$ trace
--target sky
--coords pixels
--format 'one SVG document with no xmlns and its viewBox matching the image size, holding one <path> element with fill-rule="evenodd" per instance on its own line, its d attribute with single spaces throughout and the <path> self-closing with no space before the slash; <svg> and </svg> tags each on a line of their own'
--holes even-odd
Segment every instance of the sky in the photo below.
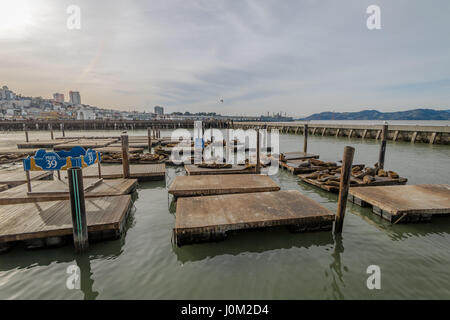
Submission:
<svg viewBox="0 0 450 320">
<path fill-rule="evenodd" d="M 148 1 L 0 0 L 0 86 L 6 85 L 15 92 L 23 95 L 50 98 L 54 92 L 64 93 L 67 100 L 69 90 L 80 92 L 83 103 L 106 108 L 125 110 L 152 111 L 155 105 L 164 106 L 166 112 L 212 112 L 231 115 L 258 115 L 281 111 L 293 116 L 304 116 L 323 111 L 347 112 L 371 109 L 388 112 L 420 108 L 450 109 L 450 0 L 423 1 L 419 0 L 346 0 L 152 0 Z M 369 30 L 365 24 L 370 15 L 365 11 L 369 5 L 379 5 L 381 29 Z M 80 29 L 69 29 L 66 21 L 72 17 L 66 10 L 71 4 L 80 7 Z"/>
</svg>

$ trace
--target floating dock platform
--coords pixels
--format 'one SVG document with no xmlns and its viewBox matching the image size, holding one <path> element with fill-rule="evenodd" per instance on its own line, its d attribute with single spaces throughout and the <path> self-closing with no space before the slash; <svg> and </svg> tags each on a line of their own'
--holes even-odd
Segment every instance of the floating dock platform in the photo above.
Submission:
<svg viewBox="0 0 450 320">
<path fill-rule="evenodd" d="M 53 201 L 33 203 L 4 205 L 0 206 L 0 251 L 6 250 L 14 242 L 23 240 L 28 248 L 37 248 L 49 246 L 58 246 L 65 243 L 68 238 L 72 238 L 72 226 L 71 209 L 69 200 L 64 200 L 60 201 Z M 89 241 L 112 239 L 118 238 L 123 231 L 128 213 L 132 204 L 131 195 L 124 195 L 120 196 L 96 198 L 86 199 L 86 215 L 88 227 Z"/>
<path fill-rule="evenodd" d="M 271 227 L 276 226 L 291 226 L 293 231 L 331 230 L 335 216 L 332 212 L 296 190 L 264 192 L 245 194 L 218 195 L 214 196 L 179 198 L 177 203 L 175 227 L 173 231 L 177 246 L 198 242 L 224 240 L 228 231 L 246 229 Z"/>
<path fill-rule="evenodd" d="M 83 149 L 88 149 L 90 148 L 95 149 L 108 146 L 109 145 L 115 142 L 117 142 L 117 139 L 81 139 L 79 140 L 78 140 L 66 143 L 58 144 L 54 146 L 54 150 L 70 150 L 74 147 L 79 146 L 85 148 Z"/>
<path fill-rule="evenodd" d="M 202 168 L 195 165 L 186 164 L 184 167 L 188 175 L 210 175 L 233 174 L 254 174 L 255 172 L 255 168 L 248 168 L 244 165 L 234 165 L 233 163 L 232 167 L 228 168 Z"/>
<path fill-rule="evenodd" d="M 48 139 L 50 140 L 38 140 L 26 142 L 22 142 L 17 144 L 17 148 L 20 149 L 39 148 L 37 149 L 45 148 L 43 149 L 48 148 L 50 149 L 57 145 L 65 143 L 70 143 L 74 141 L 76 141 L 76 139 L 57 139 L 59 140 L 53 139 L 54 140 Z"/>
<path fill-rule="evenodd" d="M 350 188 L 348 200 L 363 207 L 372 207 L 373 212 L 392 223 L 400 223 L 430 221 L 433 216 L 450 214 L 450 185 L 444 184 L 425 184 L 421 185 L 385 186 L 368 187 L 360 188 L 361 187 Z"/>
<path fill-rule="evenodd" d="M 407 178 L 400 177 L 396 179 L 385 177 L 374 176 L 375 181 L 365 184 L 362 179 L 351 177 L 350 180 L 350 189 L 356 187 L 384 186 L 403 185 L 407 184 Z M 330 192 L 337 193 L 339 192 L 339 182 L 335 185 L 329 185 L 322 183 L 316 179 L 311 179 L 307 178 L 308 174 L 300 174 L 296 176 L 298 176 L 300 180 L 306 183 Z M 341 175 L 337 175 L 338 178 Z"/>
<path fill-rule="evenodd" d="M 298 160 L 313 159 L 317 159 L 321 156 L 315 154 L 311 154 L 302 152 L 283 152 L 285 153 L 280 153 L 280 160 L 285 162 L 291 160 Z"/>
<path fill-rule="evenodd" d="M 227 194 L 246 193 L 277 191 L 281 189 L 270 177 L 262 175 L 250 174 L 243 175 L 239 174 L 231 174 L 227 175 L 204 175 L 182 176 L 176 176 L 167 193 L 174 195 L 175 198 L 182 197 L 213 195 Z"/>
<path fill-rule="evenodd" d="M 23 184 L 27 183 L 26 174 L 23 168 L 17 168 L 15 169 L 0 170 L 0 184 L 6 185 L 10 188 Z M 30 171 L 30 181 L 45 179 L 52 179 L 52 172 L 46 171 Z"/>
<path fill-rule="evenodd" d="M 34 181 L 31 182 L 33 192 L 29 193 L 26 184 L 25 184 L 12 188 L 0 193 L 0 205 L 27 203 L 60 200 L 64 200 L 69 199 L 69 191 L 67 179 L 60 180 L 56 179 L 50 181 L 46 180 Z M 135 190 L 137 183 L 137 179 L 113 179 L 107 180 L 91 178 L 88 178 L 83 181 L 85 193 L 85 198 L 89 198 L 124 195 L 131 193 Z"/>
<path fill-rule="evenodd" d="M 165 179 L 166 172 L 165 167 L 165 163 L 158 163 L 156 164 L 130 164 L 130 178 L 140 181 L 163 180 Z M 114 179 L 123 178 L 123 165 L 115 165 L 102 165 L 101 168 L 102 178 L 107 179 Z M 98 166 L 92 166 L 83 169 L 83 177 L 88 178 L 98 178 Z"/>
<path fill-rule="evenodd" d="M 121 153 L 122 152 L 122 148 L 118 146 L 114 146 L 110 145 L 109 146 L 97 148 L 95 150 L 103 154 L 117 153 Z M 144 148 L 129 147 L 128 152 L 131 153 L 142 153 L 144 150 Z"/>
</svg>

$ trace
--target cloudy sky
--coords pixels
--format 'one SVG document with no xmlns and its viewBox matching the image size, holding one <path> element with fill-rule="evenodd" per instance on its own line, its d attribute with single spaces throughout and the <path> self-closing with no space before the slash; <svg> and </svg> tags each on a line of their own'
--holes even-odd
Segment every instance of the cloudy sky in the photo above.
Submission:
<svg viewBox="0 0 450 320">
<path fill-rule="evenodd" d="M 300 116 L 323 111 L 355 111 L 372 108 L 382 111 L 396 111 L 419 107 L 450 109 L 450 0 L 369 0 L 328 1 L 308 0 L 165 0 L 131 1 L 0 0 L 0 85 L 8 85 L 13 91 L 27 95 L 49 97 L 56 92 L 80 91 L 83 103 L 109 108 L 149 111 L 156 105 L 163 105 L 167 111 L 208 111 L 226 114 L 242 114 L 253 115 L 281 111 L 293 116 Z M 381 9 L 381 30 L 370 30 L 366 27 L 367 7 L 376 3 Z M 67 7 L 77 5 L 81 10 L 81 29 L 72 31 L 67 28 Z"/>
</svg>

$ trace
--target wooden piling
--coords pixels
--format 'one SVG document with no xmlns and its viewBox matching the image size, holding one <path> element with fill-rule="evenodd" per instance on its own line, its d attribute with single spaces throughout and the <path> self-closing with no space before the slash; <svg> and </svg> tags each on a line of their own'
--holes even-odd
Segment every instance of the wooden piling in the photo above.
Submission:
<svg viewBox="0 0 450 320">
<path fill-rule="evenodd" d="M 148 145 L 149 153 L 150 153 L 152 145 L 151 130 L 151 128 L 147 128 L 148 141 Z"/>
<path fill-rule="evenodd" d="M 99 159 L 98 164 L 98 178 L 101 179 L 102 179 L 101 163 L 101 162 Z"/>
<path fill-rule="evenodd" d="M 255 171 L 256 169 L 256 174 L 260 174 L 261 171 L 260 166 L 260 133 L 258 128 L 256 131 L 257 136 L 256 137 L 256 153 L 257 151 L 256 158 L 256 164 Z"/>
<path fill-rule="evenodd" d="M 123 174 L 123 178 L 127 179 L 128 178 L 130 177 L 129 155 L 128 149 L 129 145 L 128 140 L 128 135 L 121 135 L 122 151 L 122 158 Z"/>
<path fill-rule="evenodd" d="M 304 124 L 304 140 L 303 151 L 306 155 L 307 151 L 307 147 L 308 131 L 308 124 Z"/>
<path fill-rule="evenodd" d="M 31 182 L 30 173 L 27 169 L 26 173 L 27 189 L 28 192 L 31 192 L 32 191 Z"/>
<path fill-rule="evenodd" d="M 69 168 L 68 171 L 69 193 L 72 217 L 74 245 L 77 252 L 83 252 L 89 247 L 87 226 L 86 211 L 84 192 L 82 169 L 80 168 Z"/>
<path fill-rule="evenodd" d="M 62 133 L 62 137 L 65 137 L 64 123 L 62 123 L 61 122 L 60 127 Z"/>
<path fill-rule="evenodd" d="M 342 231 L 345 213 L 348 194 L 350 183 L 350 176 L 354 154 L 355 149 L 347 145 L 344 150 L 343 158 L 342 163 L 340 183 L 339 190 L 338 204 L 335 223 L 334 233 L 341 233 Z"/>
<path fill-rule="evenodd" d="M 30 142 L 29 141 L 28 131 L 26 127 L 25 128 L 25 136 L 26 142 Z"/>
<path fill-rule="evenodd" d="M 378 164 L 378 169 L 383 169 L 384 167 L 385 157 L 386 147 L 388 132 L 388 125 L 384 123 L 383 127 L 381 135 L 382 135 L 381 148 L 380 148 Z"/>
</svg>

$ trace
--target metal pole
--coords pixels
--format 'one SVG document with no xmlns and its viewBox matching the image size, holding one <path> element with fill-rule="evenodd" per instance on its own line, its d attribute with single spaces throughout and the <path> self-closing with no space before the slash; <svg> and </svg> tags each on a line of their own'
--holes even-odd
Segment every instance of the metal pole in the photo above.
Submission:
<svg viewBox="0 0 450 320">
<path fill-rule="evenodd" d="M 69 168 L 68 171 L 69 193 L 71 208 L 72 218 L 73 232 L 74 244 L 76 252 L 83 252 L 89 247 L 88 236 L 84 191 L 82 169 L 80 168 Z"/>
<path fill-rule="evenodd" d="M 335 222 L 334 233 L 341 233 L 342 231 L 345 213 L 348 194 L 350 183 L 350 176 L 351 170 L 354 154 L 355 149 L 349 146 L 345 146 L 342 164 L 340 182 L 337 212 Z"/>
</svg>

